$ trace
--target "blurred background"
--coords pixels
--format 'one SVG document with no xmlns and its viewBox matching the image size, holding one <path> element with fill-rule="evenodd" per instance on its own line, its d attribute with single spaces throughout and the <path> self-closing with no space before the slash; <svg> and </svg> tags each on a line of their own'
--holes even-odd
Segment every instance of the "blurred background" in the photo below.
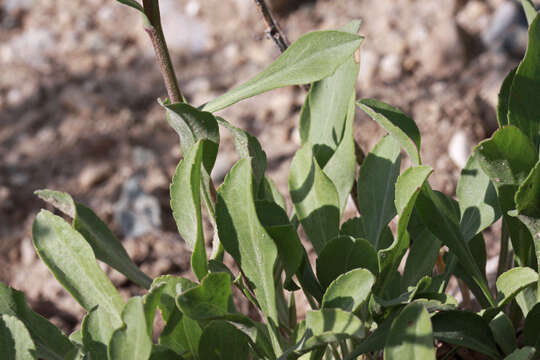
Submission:
<svg viewBox="0 0 540 360">
<path fill-rule="evenodd" d="M 167 273 L 189 275 L 189 255 L 177 232 L 169 205 L 168 183 L 181 156 L 177 136 L 168 125 L 156 99 L 166 96 L 151 44 L 141 26 L 140 15 L 113 0 L 0 0 L 0 280 L 26 292 L 32 307 L 69 331 L 80 319 L 82 310 L 62 289 L 38 259 L 31 243 L 31 223 L 40 207 L 49 207 L 32 194 L 35 189 L 48 188 L 65 191 L 95 210 L 119 236 L 133 259 L 151 276 Z M 361 67 L 357 86 L 359 97 L 373 97 L 401 108 L 415 119 L 422 135 L 422 155 L 425 163 L 436 169 L 430 181 L 435 189 L 454 195 L 460 168 L 464 166 L 473 144 L 490 135 L 496 127 L 495 109 L 499 88 L 508 71 L 516 65 L 524 53 L 527 41 L 526 20 L 517 1 L 509 0 L 268 0 L 290 41 L 311 30 L 338 28 L 353 19 L 362 18 L 361 34 L 367 36 L 361 50 Z M 265 37 L 265 26 L 253 0 L 159 0 L 165 33 L 182 90 L 190 102 L 198 106 L 259 72 L 280 54 L 275 44 Z M 258 137 L 269 158 L 269 175 L 286 195 L 289 163 L 300 142 L 295 127 L 306 92 L 292 86 L 239 103 L 219 114 Z M 357 113 L 354 136 L 367 153 L 384 132 L 369 118 Z M 231 137 L 223 130 L 220 155 L 212 176 L 218 185 L 237 159 Z M 106 269 L 114 282 L 125 293 L 136 291 L 119 273 Z M 490 257 L 498 251 L 495 236 L 488 237 Z M 500 231 L 495 224 L 491 233 Z"/>
</svg>

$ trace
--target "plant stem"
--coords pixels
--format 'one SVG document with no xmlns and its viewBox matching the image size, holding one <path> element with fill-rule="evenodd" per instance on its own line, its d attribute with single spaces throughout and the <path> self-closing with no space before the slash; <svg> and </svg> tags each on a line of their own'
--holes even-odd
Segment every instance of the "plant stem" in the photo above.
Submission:
<svg viewBox="0 0 540 360">
<path fill-rule="evenodd" d="M 143 0 L 144 11 L 147 19 L 146 19 L 144 27 L 151 40 L 161 71 L 169 98 L 172 103 L 185 101 L 179 88 L 177 80 L 163 32 L 161 24 L 159 6 L 158 0 Z"/>
<path fill-rule="evenodd" d="M 282 53 L 289 47 L 289 42 L 285 34 L 281 30 L 280 26 L 274 18 L 265 1 L 266 0 L 254 0 L 259 9 L 263 17 L 263 19 L 267 27 L 266 32 L 267 36 L 271 38 L 276 44 L 279 48 Z"/>
<path fill-rule="evenodd" d="M 499 256 L 497 271 L 497 278 L 503 273 L 507 270 L 508 262 L 509 239 L 509 235 L 507 226 L 506 222 L 503 217 L 502 223 L 501 236 L 501 242 Z"/>
</svg>

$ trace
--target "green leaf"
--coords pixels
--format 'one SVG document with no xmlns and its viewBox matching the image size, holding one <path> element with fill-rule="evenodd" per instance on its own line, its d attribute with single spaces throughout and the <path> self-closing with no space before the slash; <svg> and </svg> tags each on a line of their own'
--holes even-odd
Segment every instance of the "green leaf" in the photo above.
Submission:
<svg viewBox="0 0 540 360">
<path fill-rule="evenodd" d="M 82 322 L 82 337 L 84 348 L 84 350 L 90 354 L 91 358 L 100 359 L 107 359 L 108 353 L 108 347 L 112 336 L 115 330 L 119 329 L 122 325 L 122 320 L 111 317 L 107 311 L 98 306 L 96 306 L 87 313 Z"/>
<path fill-rule="evenodd" d="M 219 188 L 216 206 L 218 233 L 225 250 L 231 254 L 246 276 L 253 284 L 254 292 L 265 315 L 277 324 L 278 320 L 277 316 L 275 292 L 273 276 L 273 268 L 277 255 L 277 247 L 258 219 L 254 201 L 251 162 L 247 159 L 241 159 L 231 170 L 227 176 L 223 185 Z"/>
<path fill-rule="evenodd" d="M 200 285 L 177 294 L 176 301 L 178 306 L 184 314 L 196 320 L 202 320 L 217 319 L 226 315 L 236 313 L 232 299 L 231 280 L 229 275 L 225 273 L 209 273 L 202 281 Z"/>
<path fill-rule="evenodd" d="M 282 196 L 274 182 L 267 176 L 265 176 L 262 185 L 264 189 L 264 197 L 261 197 L 262 199 L 273 202 L 280 206 L 280 207 L 286 211 L 287 208 L 284 197 Z"/>
<path fill-rule="evenodd" d="M 380 273 L 378 277 L 374 292 L 380 295 L 386 288 L 409 246 L 410 241 L 407 227 L 418 196 L 424 183 L 432 172 L 432 168 L 428 166 L 419 166 L 409 168 L 398 178 L 395 187 L 395 207 L 399 214 L 398 227 L 396 237 L 394 241 L 388 248 L 379 250 L 378 257 Z"/>
<path fill-rule="evenodd" d="M 530 268 L 526 267 L 516 267 L 511 269 L 500 275 L 496 282 L 496 285 L 498 293 L 498 306 L 502 306 L 510 301 L 522 290 L 532 284 L 538 282 L 538 274 Z"/>
<path fill-rule="evenodd" d="M 339 197 L 335 186 L 332 182 L 322 170 L 314 159 L 311 144 L 307 143 L 298 150 L 292 161 L 289 179 L 289 189 L 296 214 L 301 223 L 317 254 L 319 254 L 327 243 L 338 235 L 340 215 L 339 212 Z"/>
<path fill-rule="evenodd" d="M 501 312 L 489 323 L 489 326 L 492 331 L 495 340 L 500 347 L 504 354 L 508 355 L 512 353 L 517 347 L 515 335 L 515 330 L 513 325 L 509 317 L 505 313 Z"/>
<path fill-rule="evenodd" d="M 492 358 L 497 359 L 501 358 L 489 327 L 487 323 L 478 315 L 470 312 L 454 310 L 455 311 L 442 311 L 436 314 L 432 318 L 433 334 L 436 339 L 447 343 L 465 347 L 484 354 Z"/>
<path fill-rule="evenodd" d="M 67 215 L 73 218 L 72 227 L 82 235 L 92 248 L 97 259 L 104 262 L 120 272 L 133 282 L 146 289 L 150 287 L 152 280 L 138 268 L 136 264 L 132 261 L 121 243 L 103 221 L 89 208 L 80 203 L 76 203 L 69 194 L 62 192 L 46 189 L 36 191 L 35 194 L 42 199 L 50 203 Z"/>
<path fill-rule="evenodd" d="M 338 308 L 350 312 L 355 312 L 367 299 L 371 293 L 371 289 L 375 281 L 375 278 L 370 271 L 363 269 L 355 269 L 341 275 L 329 285 L 323 297 L 322 301 L 321 308 Z"/>
<path fill-rule="evenodd" d="M 249 344 L 250 340 L 245 334 L 229 323 L 224 321 L 214 321 L 205 327 L 200 340 L 199 347 L 199 358 L 202 360 L 246 360 L 250 359 L 249 354 Z"/>
<path fill-rule="evenodd" d="M 277 247 L 279 256 L 282 260 L 285 268 L 286 275 L 285 284 L 292 282 L 292 278 L 301 266 L 305 255 L 305 250 L 301 243 L 295 228 L 290 222 L 286 212 L 277 203 L 258 200 L 255 204 L 259 220 L 265 229 L 274 241 Z"/>
<path fill-rule="evenodd" d="M 483 171 L 474 152 L 469 158 L 465 167 L 462 169 L 456 192 L 459 203 L 461 217 L 460 226 L 462 234 L 467 241 L 471 239 L 477 234 L 492 224 L 501 216 L 501 212 L 496 191 L 488 176 Z"/>
<path fill-rule="evenodd" d="M 116 0 L 119 2 L 123 4 L 131 7 L 139 11 L 144 14 L 144 10 L 143 8 L 137 1 L 133 0 Z"/>
<path fill-rule="evenodd" d="M 200 140 L 205 140 L 202 153 L 202 162 L 207 173 L 210 174 L 216 159 L 220 140 L 218 121 L 211 113 L 199 110 L 185 103 L 180 103 L 168 104 L 160 103 L 166 109 L 167 119 L 171 127 L 176 131 L 180 138 L 180 145 L 182 153 L 185 157 L 191 147 L 195 145 Z"/>
<path fill-rule="evenodd" d="M 481 291 L 474 293 L 482 306 L 494 306 L 495 302 L 491 293 L 488 287 L 487 282 L 479 268 L 461 232 L 454 210 L 445 203 L 444 199 L 437 195 L 429 186 L 425 184 L 416 201 L 416 209 L 422 221 L 434 235 L 444 243 L 459 260 L 462 266 L 471 277 Z"/>
<path fill-rule="evenodd" d="M 143 296 L 143 302 L 145 315 L 145 319 L 147 324 L 147 328 L 149 332 L 149 336 L 152 337 L 153 333 L 153 328 L 156 311 L 161 301 L 161 297 L 167 285 L 165 283 L 161 283 L 156 286 L 152 287 L 148 293 Z"/>
<path fill-rule="evenodd" d="M 376 351 L 383 349 L 395 317 L 393 314 L 383 321 L 381 325 L 376 328 L 370 335 L 351 351 L 352 352 L 343 359 L 345 360 L 355 360 L 359 356 L 366 353 Z"/>
<path fill-rule="evenodd" d="M 340 213 L 344 212 L 356 175 L 356 159 L 353 130 L 353 126 L 355 113 L 354 98 L 351 96 L 349 111 L 346 118 L 345 127 L 343 137 L 336 150 L 323 168 L 324 173 L 328 176 L 335 186 L 338 193 L 340 206 Z M 319 164 L 322 164 L 321 160 L 317 160 Z"/>
<path fill-rule="evenodd" d="M 322 344 L 326 344 L 350 338 L 361 340 L 366 334 L 366 330 L 362 321 L 357 317 L 351 313 L 335 308 L 316 310 L 306 312 L 306 334 L 310 335 L 305 343 L 303 349 L 311 349 Z"/>
<path fill-rule="evenodd" d="M 0 354 L 2 354 L 2 359 L 7 360 L 31 360 L 36 358 L 36 348 L 28 331 L 25 326 L 20 320 L 13 316 L 4 314 L 0 316 Z"/>
<path fill-rule="evenodd" d="M 521 0 L 521 3 L 523 7 L 525 14 L 526 15 L 528 24 L 531 25 L 536 17 L 537 13 L 535 5 L 533 1 L 531 0 Z"/>
<path fill-rule="evenodd" d="M 515 197 L 515 203 L 520 214 L 526 215 L 531 217 L 540 218 L 540 161 L 538 161 L 525 180 L 519 187 Z"/>
<path fill-rule="evenodd" d="M 522 291 L 517 293 L 515 297 L 516 302 L 518 305 L 524 317 L 526 317 L 528 314 L 538 302 L 538 298 L 537 294 L 538 288 L 538 283 L 535 282 L 527 287 L 525 287 Z"/>
<path fill-rule="evenodd" d="M 382 230 L 396 214 L 396 210 L 394 205 L 395 191 L 395 184 L 399 174 L 401 158 L 399 144 L 390 136 L 386 136 L 378 143 L 372 151 L 368 154 L 360 168 L 358 180 L 358 202 L 367 235 L 367 239 L 372 243 L 377 250 L 381 248 L 378 243 Z"/>
<path fill-rule="evenodd" d="M 309 141 L 314 147 L 314 154 L 319 164 L 324 167 L 344 137 L 346 120 L 352 104 L 352 111 L 354 115 L 354 103 L 355 85 L 359 70 L 359 64 L 351 53 L 348 60 L 338 67 L 334 74 L 313 84 L 310 89 L 300 115 L 299 133 L 303 144 Z M 353 34 L 357 34 L 361 21 L 352 21 L 342 30 Z M 354 146 L 352 150 L 354 156 Z"/>
<path fill-rule="evenodd" d="M 534 346 L 538 349 L 538 347 L 540 344 L 540 304 L 536 304 L 527 315 L 525 319 L 523 331 L 524 335 L 523 341 L 525 345 Z"/>
<path fill-rule="evenodd" d="M 267 165 L 267 158 L 265 153 L 256 137 L 243 130 L 232 125 L 220 117 L 216 117 L 218 123 L 228 129 L 234 137 L 235 147 L 240 158 L 250 158 L 252 166 L 254 179 L 254 194 L 259 194 L 259 189 L 262 185 L 264 178 Z"/>
<path fill-rule="evenodd" d="M 353 269 L 362 268 L 368 269 L 371 273 L 376 274 L 378 273 L 377 253 L 371 244 L 367 240 L 359 238 L 355 240 L 348 236 L 339 236 L 327 244 L 316 260 L 316 267 L 317 277 L 325 290 L 337 277 Z"/>
<path fill-rule="evenodd" d="M 179 164 L 177 168 L 170 187 L 171 201 L 171 206 L 178 230 L 188 246 L 193 251 L 191 259 L 192 268 L 198 279 L 202 279 L 208 272 L 205 244 L 203 230 L 201 204 L 201 164 L 203 151 L 205 140 L 199 140 L 184 154 L 184 158 Z"/>
<path fill-rule="evenodd" d="M 124 324 L 121 328 L 116 330 L 112 336 L 109 347 L 109 360 L 123 360 L 127 359 L 138 360 L 149 360 L 152 349 L 152 340 L 146 327 L 146 322 L 144 312 L 143 302 L 141 297 L 134 297 L 129 299 L 122 313 L 122 320 Z"/>
<path fill-rule="evenodd" d="M 149 360 L 183 360 L 184 358 L 179 356 L 179 355 L 165 346 L 159 345 L 154 344 L 152 347 L 152 351 L 151 356 Z"/>
<path fill-rule="evenodd" d="M 394 321 L 387 339 L 384 351 L 384 358 L 387 360 L 396 360 L 435 359 L 435 349 L 433 341 L 433 335 L 431 323 L 429 315 L 425 308 L 419 303 L 411 303 L 404 308 Z"/>
<path fill-rule="evenodd" d="M 537 105 L 537 100 L 540 96 L 540 64 L 538 60 L 540 57 L 540 18 L 534 9 L 528 9 L 527 14 L 529 21 L 534 17 L 534 21 L 530 24 L 529 31 L 529 38 L 528 47 L 524 58 L 517 69 L 511 87 L 509 101 L 509 110 L 508 114 L 509 124 L 514 125 L 521 129 L 534 145 L 537 153 L 540 145 L 540 109 Z"/>
<path fill-rule="evenodd" d="M 24 293 L 13 289 L 0 282 L 0 314 L 5 315 L 14 316 L 24 323 L 25 327 L 27 328 L 36 347 L 36 357 L 48 360 L 63 360 L 71 353 L 77 349 L 71 342 L 59 329 L 46 319 L 33 311 L 28 306 L 26 302 Z"/>
<path fill-rule="evenodd" d="M 198 286 L 198 284 L 187 279 L 170 275 L 164 275 L 155 279 L 152 285 L 151 292 L 158 288 L 163 284 L 165 285 L 161 293 L 160 300 L 158 307 L 160 309 L 164 322 L 167 323 L 174 313 L 179 311 L 176 305 L 176 299 L 177 293 L 182 293 L 191 288 Z"/>
<path fill-rule="evenodd" d="M 498 95 L 497 116 L 497 120 L 499 127 L 502 127 L 508 125 L 508 104 L 510 95 L 510 91 L 511 87 L 517 68 L 513 68 L 508 74 L 505 78 L 502 84 L 500 91 Z"/>
<path fill-rule="evenodd" d="M 423 276 L 431 276 L 442 244 L 422 223 L 420 227 L 413 233 L 409 228 L 409 232 L 411 235 L 412 241 L 401 281 L 401 289 L 404 290 L 418 282 Z"/>
<path fill-rule="evenodd" d="M 374 99 L 362 99 L 356 103 L 362 110 L 374 120 L 378 122 L 400 145 L 407 153 L 410 158 L 412 163 L 416 166 L 421 164 L 420 151 L 421 140 L 420 133 L 416 124 L 412 119 L 400 110 L 389 105 Z"/>
<path fill-rule="evenodd" d="M 535 354 L 536 350 L 532 347 L 527 346 L 520 349 L 515 350 L 514 352 L 505 358 L 505 360 L 531 360 Z"/>
<path fill-rule="evenodd" d="M 112 317 L 118 319 L 124 306 L 123 299 L 97 263 L 92 249 L 82 236 L 61 218 L 45 210 L 41 210 L 34 221 L 32 230 L 34 245 L 40 257 L 63 287 L 88 311 L 98 305 Z"/>
<path fill-rule="evenodd" d="M 315 82 L 333 74 L 340 65 L 347 61 L 360 46 L 363 40 L 361 36 L 339 31 L 315 31 L 302 36 L 295 42 L 274 62 L 259 74 L 234 89 L 204 105 L 203 110 L 214 112 L 225 108 L 239 101 L 270 90 L 281 87 Z"/>
</svg>

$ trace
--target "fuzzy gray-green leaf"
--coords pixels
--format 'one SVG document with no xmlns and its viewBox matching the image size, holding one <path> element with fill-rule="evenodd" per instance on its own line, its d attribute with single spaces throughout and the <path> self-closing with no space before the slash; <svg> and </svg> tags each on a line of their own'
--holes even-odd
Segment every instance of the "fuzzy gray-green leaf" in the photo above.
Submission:
<svg viewBox="0 0 540 360">
<path fill-rule="evenodd" d="M 330 284 L 323 297 L 321 308 L 338 308 L 350 312 L 355 312 L 367 299 L 371 293 L 371 289 L 375 281 L 375 278 L 370 271 L 363 269 L 355 269 L 341 275 Z"/>
<path fill-rule="evenodd" d="M 36 349 L 31 337 L 25 326 L 20 320 L 13 316 L 4 314 L 0 316 L 0 353 L 3 360 L 31 360 L 35 359 Z"/>
</svg>

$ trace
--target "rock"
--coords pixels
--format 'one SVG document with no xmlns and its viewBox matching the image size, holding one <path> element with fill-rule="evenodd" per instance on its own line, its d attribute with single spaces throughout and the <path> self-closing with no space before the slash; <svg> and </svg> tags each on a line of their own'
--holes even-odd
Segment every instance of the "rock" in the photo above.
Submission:
<svg viewBox="0 0 540 360">
<path fill-rule="evenodd" d="M 374 52 L 363 48 L 360 52 L 360 66 L 359 77 L 358 81 L 360 86 L 364 88 L 370 87 L 375 76 L 379 62 L 379 56 Z"/>
<path fill-rule="evenodd" d="M 6 56 L 12 61 L 19 61 L 39 70 L 47 70 L 49 65 L 49 56 L 52 55 L 56 47 L 55 39 L 51 31 L 50 31 L 45 28 L 32 28 L 17 36 L 13 37 L 6 47 L 10 49 L 10 56 Z M 5 53 L 3 56 L 6 57 Z"/>
<path fill-rule="evenodd" d="M 157 158 L 155 153 L 150 149 L 139 146 L 133 147 L 133 154 L 132 154 L 134 166 L 140 168 L 148 167 L 156 163 Z"/>
<path fill-rule="evenodd" d="M 389 54 L 384 56 L 381 60 L 379 68 L 379 75 L 383 81 L 388 82 L 392 82 L 397 80 L 401 77 L 402 73 L 402 63 L 401 65 L 402 59 L 400 55 L 394 54 Z"/>
<path fill-rule="evenodd" d="M 459 168 L 463 168 L 466 164 L 469 157 L 472 151 L 473 143 L 468 134 L 464 131 L 460 130 L 453 135 L 449 143 L 448 148 L 448 154 L 451 159 Z"/>
<path fill-rule="evenodd" d="M 138 176 L 133 176 L 126 181 L 123 186 L 120 198 L 114 206 L 114 214 L 115 220 L 120 226 L 124 234 L 128 237 L 137 237 L 161 229 L 161 211 L 158 199 L 156 197 L 146 194 L 140 186 L 140 181 Z"/>
<path fill-rule="evenodd" d="M 111 164 L 107 162 L 97 164 L 93 164 L 85 167 L 81 173 L 80 173 L 78 181 L 81 188 L 85 191 L 89 189 L 96 184 L 108 178 L 111 174 Z"/>
</svg>

